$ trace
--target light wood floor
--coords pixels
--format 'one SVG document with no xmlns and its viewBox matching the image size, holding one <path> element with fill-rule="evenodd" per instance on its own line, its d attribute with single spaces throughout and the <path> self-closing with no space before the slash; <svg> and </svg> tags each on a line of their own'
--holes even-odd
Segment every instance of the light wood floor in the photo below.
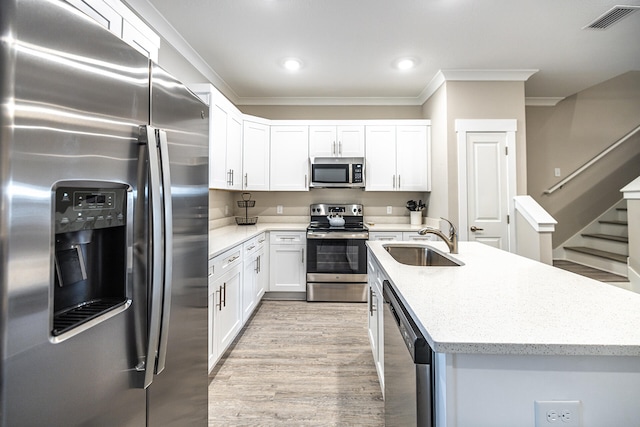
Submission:
<svg viewBox="0 0 640 427">
<path fill-rule="evenodd" d="M 367 303 L 311 303 L 296 301 L 268 301 L 264 300 L 235 343 L 213 372 L 209 388 L 209 426 L 384 426 L 384 406 L 367 334 Z"/>
</svg>

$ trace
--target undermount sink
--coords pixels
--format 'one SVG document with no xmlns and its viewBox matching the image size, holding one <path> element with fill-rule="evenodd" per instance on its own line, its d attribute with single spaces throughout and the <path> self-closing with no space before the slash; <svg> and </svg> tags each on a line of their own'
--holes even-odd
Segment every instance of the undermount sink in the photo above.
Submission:
<svg viewBox="0 0 640 427">
<path fill-rule="evenodd" d="M 461 266 L 465 264 L 429 246 L 421 245 L 412 245 L 386 244 L 382 246 L 394 259 L 400 263 L 413 266 Z"/>
</svg>

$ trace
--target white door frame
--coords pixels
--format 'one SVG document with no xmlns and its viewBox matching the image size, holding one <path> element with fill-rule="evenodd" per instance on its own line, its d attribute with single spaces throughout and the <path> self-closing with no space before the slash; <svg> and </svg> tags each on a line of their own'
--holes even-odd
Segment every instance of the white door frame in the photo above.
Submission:
<svg viewBox="0 0 640 427">
<path fill-rule="evenodd" d="M 508 240 L 509 252 L 516 252 L 516 241 L 514 207 L 514 198 L 517 193 L 516 141 L 517 119 L 455 119 L 455 130 L 457 134 L 458 156 L 458 232 L 460 240 L 468 241 L 469 231 L 467 205 L 467 133 L 484 132 L 504 132 L 506 136 L 506 144 L 508 152 L 507 161 L 507 203 L 510 219 L 508 229 L 509 236 Z"/>
</svg>

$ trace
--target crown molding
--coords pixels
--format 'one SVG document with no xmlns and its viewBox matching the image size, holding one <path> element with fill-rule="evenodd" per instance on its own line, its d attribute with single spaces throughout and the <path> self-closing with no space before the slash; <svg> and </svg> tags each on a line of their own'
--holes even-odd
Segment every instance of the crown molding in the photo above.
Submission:
<svg viewBox="0 0 640 427">
<path fill-rule="evenodd" d="M 556 105 L 566 97 L 525 97 L 525 106 L 533 106 L 548 107 L 552 107 Z"/>
<path fill-rule="evenodd" d="M 416 106 L 424 104 L 419 98 L 413 97 L 237 97 L 237 105 L 263 105 L 286 106 Z"/>
</svg>

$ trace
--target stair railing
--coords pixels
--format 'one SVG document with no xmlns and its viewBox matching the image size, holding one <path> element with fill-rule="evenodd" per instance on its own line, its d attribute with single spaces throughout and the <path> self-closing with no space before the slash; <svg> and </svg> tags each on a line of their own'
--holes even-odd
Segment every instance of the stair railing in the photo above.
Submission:
<svg viewBox="0 0 640 427">
<path fill-rule="evenodd" d="M 583 172 L 604 157 L 617 148 L 637 133 L 640 129 L 640 124 L 638 126 L 625 135 L 617 141 L 587 162 L 573 172 L 565 178 L 553 186 L 548 189 L 544 191 L 544 194 L 551 194 L 557 190 L 561 188 L 567 183 Z"/>
</svg>

